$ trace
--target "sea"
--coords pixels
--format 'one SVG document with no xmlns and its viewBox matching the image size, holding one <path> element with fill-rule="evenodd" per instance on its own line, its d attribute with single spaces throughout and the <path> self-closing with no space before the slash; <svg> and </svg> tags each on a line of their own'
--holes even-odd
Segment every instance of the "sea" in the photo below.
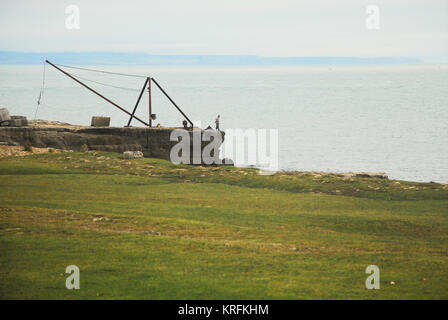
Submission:
<svg viewBox="0 0 448 320">
<path fill-rule="evenodd" d="M 157 81 L 188 117 L 203 128 L 214 125 L 215 117 L 220 114 L 220 129 L 277 129 L 279 169 L 284 170 L 338 172 L 385 172 L 390 178 L 411 181 L 448 183 L 448 65 L 421 65 L 317 66 L 254 67 L 138 66 L 89 66 L 83 68 L 126 74 L 122 75 L 67 68 L 63 68 L 114 102 L 128 110 L 133 110 L 145 79 L 128 75 L 151 76 Z M 89 125 L 92 116 L 111 116 L 111 126 L 125 126 L 129 116 L 92 93 L 50 65 L 0 66 L 0 108 L 7 107 L 11 115 L 24 115 L 31 119 L 53 120 L 75 124 Z M 163 126 L 181 126 L 183 117 L 153 83 L 152 88 L 152 111 L 157 117 L 154 123 Z M 145 91 L 135 114 L 146 122 L 148 118 L 148 95 Z M 141 125 L 133 119 L 132 125 Z"/>
</svg>

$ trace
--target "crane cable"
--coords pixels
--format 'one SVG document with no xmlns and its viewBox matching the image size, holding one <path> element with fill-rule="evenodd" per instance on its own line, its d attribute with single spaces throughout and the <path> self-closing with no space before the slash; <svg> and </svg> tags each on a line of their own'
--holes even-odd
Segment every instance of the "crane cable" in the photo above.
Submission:
<svg viewBox="0 0 448 320">
<path fill-rule="evenodd" d="M 125 76 L 143 78 L 147 78 L 147 77 L 139 75 L 128 74 L 111 72 L 100 70 L 90 69 L 71 66 L 56 64 L 57 66 L 82 70 L 95 72 L 111 74 Z M 140 92 L 140 90 L 138 89 L 126 87 L 118 86 L 97 81 L 82 77 L 76 74 L 72 74 L 72 76 L 87 81 L 105 86 L 111 87 L 113 88 L 131 91 Z M 44 60 L 43 67 L 43 77 L 42 84 L 38 99 L 35 113 L 34 120 L 36 120 L 38 109 L 41 104 L 44 92 L 45 86 L 46 68 L 46 64 Z"/>
<path fill-rule="evenodd" d="M 87 81 L 105 86 L 111 87 L 114 88 L 126 90 L 131 91 L 139 92 L 142 91 L 134 88 L 133 88 L 118 86 L 110 84 L 100 82 L 83 77 L 79 76 L 80 75 L 74 74 L 72 73 L 71 75 L 79 79 L 81 79 Z"/>
<path fill-rule="evenodd" d="M 43 96 L 45 84 L 45 76 L 46 64 L 44 61 L 43 66 L 43 73 L 42 84 L 38 99 L 36 108 L 34 118 L 35 121 L 36 119 L 38 110 L 40 103 L 41 105 L 41 100 Z"/>
<path fill-rule="evenodd" d="M 119 73 L 101 70 L 85 68 L 71 66 L 59 64 L 54 64 L 57 66 L 75 69 L 87 71 L 103 73 L 118 75 L 123 76 L 133 77 L 144 78 L 148 78 L 148 76 L 139 75 L 133 74 Z"/>
</svg>

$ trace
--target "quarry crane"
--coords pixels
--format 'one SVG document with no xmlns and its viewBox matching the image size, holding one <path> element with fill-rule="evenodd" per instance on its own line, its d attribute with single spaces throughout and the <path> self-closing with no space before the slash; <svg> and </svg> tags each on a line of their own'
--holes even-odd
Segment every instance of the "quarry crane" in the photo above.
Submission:
<svg viewBox="0 0 448 320">
<path fill-rule="evenodd" d="M 189 123 L 193 128 L 193 123 L 188 117 L 159 84 L 154 78 L 139 75 L 135 75 L 112 72 L 101 70 L 97 70 L 77 67 L 71 66 L 54 64 L 48 60 L 45 60 L 45 62 L 64 74 L 84 87 L 100 97 L 106 101 L 130 116 L 126 126 L 130 126 L 132 119 L 134 119 L 146 126 L 152 127 L 152 120 L 155 120 L 156 116 L 152 113 L 151 90 L 151 83 L 154 83 L 158 88 L 164 95 L 182 115 Z M 144 83 L 132 112 L 127 111 L 127 110 L 87 85 L 79 79 L 62 69 L 61 67 L 71 68 L 84 70 L 88 71 L 106 73 L 124 76 L 130 76 L 134 77 L 145 78 L 145 82 Z M 149 98 L 148 103 L 148 111 L 149 113 L 148 122 L 146 122 L 135 115 L 135 113 L 145 90 L 147 89 Z"/>
</svg>

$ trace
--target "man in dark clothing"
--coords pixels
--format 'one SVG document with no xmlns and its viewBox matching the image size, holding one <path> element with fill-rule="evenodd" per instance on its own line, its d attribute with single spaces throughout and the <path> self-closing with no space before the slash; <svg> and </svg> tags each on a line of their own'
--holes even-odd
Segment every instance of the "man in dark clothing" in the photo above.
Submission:
<svg viewBox="0 0 448 320">
<path fill-rule="evenodd" d="M 215 121 L 216 129 L 216 130 L 220 131 L 219 125 L 220 119 L 220 115 L 218 115 Z"/>
</svg>

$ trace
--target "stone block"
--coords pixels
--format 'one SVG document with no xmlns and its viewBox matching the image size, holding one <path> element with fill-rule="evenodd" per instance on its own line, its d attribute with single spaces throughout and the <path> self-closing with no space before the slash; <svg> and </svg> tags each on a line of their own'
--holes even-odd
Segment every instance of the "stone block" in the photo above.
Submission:
<svg viewBox="0 0 448 320">
<path fill-rule="evenodd" d="M 28 125 L 28 121 L 26 117 L 24 116 L 11 116 L 10 119 L 10 126 L 17 127 L 29 126 Z"/>
<path fill-rule="evenodd" d="M 109 127 L 110 123 L 110 117 L 107 117 L 93 116 L 91 122 L 91 126 L 96 127 Z"/>
<path fill-rule="evenodd" d="M 7 108 L 0 108 L 0 122 L 7 121 L 9 121 L 11 118 L 9 112 Z"/>
</svg>

